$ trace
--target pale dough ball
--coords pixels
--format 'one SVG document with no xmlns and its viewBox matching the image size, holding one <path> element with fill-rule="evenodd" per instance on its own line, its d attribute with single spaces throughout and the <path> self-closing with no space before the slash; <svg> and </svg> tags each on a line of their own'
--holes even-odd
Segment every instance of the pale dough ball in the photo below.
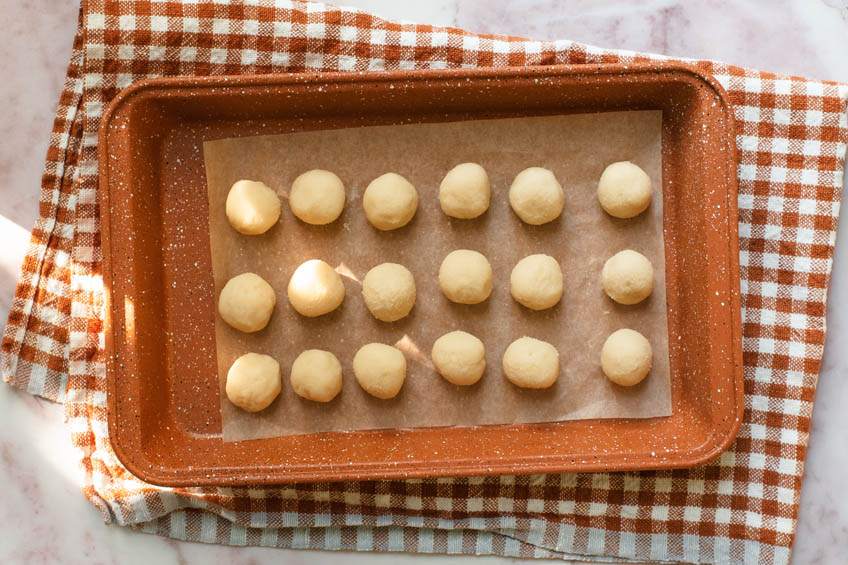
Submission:
<svg viewBox="0 0 848 565">
<path fill-rule="evenodd" d="M 243 234 L 252 235 L 262 234 L 272 227 L 279 219 L 281 206 L 280 199 L 273 190 L 261 182 L 246 180 L 239 180 L 232 186 L 227 196 L 225 209 L 228 220 L 234 229 Z"/>
<path fill-rule="evenodd" d="M 342 390 L 342 367 L 335 355 L 327 351 L 315 349 L 310 349 L 302 352 L 295 360 L 291 368 L 290 380 L 295 393 L 304 398 L 317 402 L 329 402 Z"/>
<path fill-rule="evenodd" d="M 597 195 L 602 208 L 610 215 L 619 218 L 632 218 L 645 210 L 651 202 L 652 186 L 649 176 L 638 166 L 630 162 L 619 162 L 609 165 L 602 174 L 598 186 Z"/>
<path fill-rule="evenodd" d="M 418 195 L 414 186 L 402 176 L 394 173 L 387 173 L 371 181 L 365 191 L 363 197 L 363 205 L 367 219 L 376 228 L 384 231 L 396 229 L 404 226 L 413 218 L 418 206 Z"/>
<path fill-rule="evenodd" d="M 622 386 L 632 386 L 641 382 L 650 371 L 652 364 L 652 349 L 649 341 L 639 332 L 629 329 L 620 329 L 610 335 L 603 345 L 601 355 L 601 367 L 606 376 L 613 382 Z"/>
<path fill-rule="evenodd" d="M 439 373 L 450 383 L 463 386 L 472 385 L 479 381 L 483 374 L 486 366 L 484 343 L 475 336 L 469 333 L 457 330 L 443 335 L 435 341 L 432 350 L 431 357 L 434 365 Z"/>
<path fill-rule="evenodd" d="M 476 163 L 463 163 L 450 170 L 442 180 L 439 191 L 439 199 L 441 208 L 446 215 L 461 219 L 472 219 L 481 215 L 489 208 L 491 191 L 488 176 L 484 168 Z"/>
<path fill-rule="evenodd" d="M 229 280 L 223 288 L 219 296 L 218 305 L 218 310 L 223 319 L 231 326 L 241 331 L 249 333 L 259 331 L 267 325 L 276 303 L 276 296 L 274 290 L 264 279 L 253 273 L 243 273 Z"/>
<path fill-rule="evenodd" d="M 552 307 L 558 303 L 563 293 L 563 275 L 559 264 L 553 257 L 543 254 L 535 254 L 526 257 L 519 261 L 513 269 L 510 278 L 510 290 L 514 299 L 525 307 L 535 310 L 540 310 Z"/>
<path fill-rule="evenodd" d="M 362 388 L 371 395 L 381 399 L 389 399 L 396 396 L 404 383 L 407 367 L 406 359 L 400 349 L 381 343 L 369 343 L 360 348 L 355 355 L 353 361 L 353 370 L 356 378 Z"/>
<path fill-rule="evenodd" d="M 559 217 L 563 210 L 564 204 L 564 192 L 562 187 L 550 170 L 538 167 L 531 167 L 519 173 L 514 179 L 509 191 L 509 203 L 514 211 L 525 223 L 533 225 L 540 225 L 551 221 Z"/>
<path fill-rule="evenodd" d="M 653 266 L 647 257 L 633 250 L 623 250 L 612 256 L 606 261 L 602 270 L 602 285 L 607 295 L 615 301 L 621 304 L 628 305 L 637 304 L 646 298 L 652 293 L 653 285 Z"/>
<path fill-rule="evenodd" d="M 555 347 L 547 342 L 526 336 L 513 341 L 506 350 L 503 357 L 503 367 L 506 378 L 516 386 L 527 388 L 541 389 L 550 387 L 557 380 L 559 373 L 559 355 Z"/>
<path fill-rule="evenodd" d="M 249 412 L 258 412 L 269 406 L 281 391 L 281 385 L 280 366 L 275 359 L 267 355 L 252 353 L 248 353 L 235 360 L 228 372 L 225 387 L 227 396 L 232 403 Z"/>
<path fill-rule="evenodd" d="M 410 271 L 403 266 L 395 263 L 383 263 L 369 270 L 362 282 L 362 292 L 365 303 L 372 315 L 379 320 L 387 322 L 394 322 L 408 315 L 414 305 L 416 298 L 416 288 L 414 278 Z"/>
<path fill-rule="evenodd" d="M 289 193 L 289 205 L 295 216 L 306 223 L 316 225 L 323 225 L 328 224 L 336 220 L 342 212 L 345 204 L 345 188 L 340 178 L 330 171 L 315 169 L 301 174 L 294 180 Z"/>
<path fill-rule="evenodd" d="M 330 265 L 321 260 L 313 259 L 303 263 L 295 270 L 288 284 L 288 298 L 293 308 L 303 316 L 316 317 L 330 312 L 336 309 L 343 301 L 345 293 L 344 286 L 340 276 Z"/>
<path fill-rule="evenodd" d="M 472 250 L 455 250 L 446 256 L 441 264 L 439 272 L 439 282 L 442 291 L 449 300 L 462 304 L 477 304 L 487 299 L 491 293 L 492 287 L 492 269 L 486 257 L 480 253 Z"/>
</svg>

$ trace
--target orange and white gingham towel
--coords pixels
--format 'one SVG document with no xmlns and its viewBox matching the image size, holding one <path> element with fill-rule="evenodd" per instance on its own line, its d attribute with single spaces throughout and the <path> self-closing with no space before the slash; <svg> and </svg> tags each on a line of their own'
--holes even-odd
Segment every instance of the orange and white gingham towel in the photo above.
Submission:
<svg viewBox="0 0 848 565">
<path fill-rule="evenodd" d="M 716 461 L 693 469 L 661 472 L 573 474 L 306 484 L 286 487 L 165 489 L 144 484 L 129 474 L 111 452 L 105 421 L 105 379 L 102 322 L 103 298 L 97 188 L 97 128 L 103 108 L 118 91 L 139 79 L 168 75 L 246 74 L 314 70 L 368 70 L 644 61 L 661 57 L 595 48 L 568 41 L 536 41 L 470 34 L 461 30 L 389 22 L 359 11 L 285 0 L 242 3 L 206 0 L 191 2 L 85 0 L 42 179 L 41 217 L 36 224 L 2 344 L 2 369 L 5 380 L 34 394 L 64 402 L 85 478 L 84 491 L 110 521 L 174 538 L 210 542 L 312 548 L 495 554 L 546 557 L 586 555 L 639 560 L 787 563 L 793 538 L 813 401 L 825 336 L 825 302 L 833 254 L 848 129 L 845 116 L 848 86 L 782 76 L 705 61 L 696 63 L 726 87 L 735 111 L 739 157 L 739 221 L 745 391 L 745 421 L 733 446 Z"/>
</svg>

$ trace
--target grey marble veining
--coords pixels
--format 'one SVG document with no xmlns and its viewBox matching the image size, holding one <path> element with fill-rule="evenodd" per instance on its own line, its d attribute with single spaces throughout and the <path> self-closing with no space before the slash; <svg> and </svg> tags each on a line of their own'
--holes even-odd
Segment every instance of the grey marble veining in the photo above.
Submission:
<svg viewBox="0 0 848 565">
<path fill-rule="evenodd" d="M 386 0 L 349 0 L 345 2 L 383 16 L 421 23 L 456 26 L 483 33 L 501 33 L 543 39 L 568 38 L 607 47 L 649 51 L 681 56 L 718 59 L 771 71 L 848 82 L 848 0 L 714 0 L 695 2 L 680 0 L 436 0 L 415 3 Z M 0 385 L 0 480 L 4 486 L 0 510 L 5 535 L 0 536 L 0 563 L 182 563 L 198 561 L 213 563 L 335 563 L 340 556 L 326 552 L 224 547 L 184 543 L 137 533 L 130 529 L 104 526 L 99 514 L 79 491 L 79 471 L 68 463 L 74 460 L 62 407 Z M 0 236 L 4 246 L 0 258 L 0 317 L 5 321 L 30 230 L 37 214 L 41 170 L 55 106 L 63 81 L 77 19 L 78 4 L 72 0 L 45 0 L 36 3 L 6 2 L 0 56 L 0 106 L 5 112 L 0 124 Z M 797 565 L 843 563 L 848 552 L 848 497 L 843 486 L 847 462 L 845 435 L 848 425 L 848 349 L 848 229 L 839 234 L 828 308 L 828 337 L 816 400 L 793 561 Z M 422 563 L 434 558 L 418 555 L 346 554 L 346 563 Z M 498 558 L 446 557 L 447 563 L 509 563 L 521 560 Z"/>
</svg>

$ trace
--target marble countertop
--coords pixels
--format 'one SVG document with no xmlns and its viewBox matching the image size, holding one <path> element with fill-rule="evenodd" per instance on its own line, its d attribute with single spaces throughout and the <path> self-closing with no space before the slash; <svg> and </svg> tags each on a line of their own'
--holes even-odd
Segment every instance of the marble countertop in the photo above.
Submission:
<svg viewBox="0 0 848 565">
<path fill-rule="evenodd" d="M 567 38 L 604 46 L 700 58 L 711 58 L 776 72 L 848 82 L 848 0 L 644 0 L 430 0 L 426 2 L 398 2 L 391 0 L 347 0 L 346 4 L 369 10 L 381 16 L 427 24 L 456 26 L 483 33 L 501 33 L 543 39 Z M 0 385 L 0 480 L 4 486 L 0 503 L 0 518 L 5 530 L 0 539 L 0 563 L 189 563 L 332 563 L 340 557 L 330 552 L 225 547 L 179 542 L 103 524 L 100 514 L 81 494 L 77 469 L 67 463 L 74 460 L 62 407 Z M 45 0 L 30 3 L 12 2 L 6 4 L 4 30 L 0 37 L 1 106 L 6 114 L 0 122 L 0 238 L 4 242 L 0 262 L 0 319 L 5 321 L 31 227 L 36 217 L 42 163 L 76 25 L 78 4 L 75 0 Z M 844 433 L 848 426 L 848 349 L 848 231 L 844 226 L 839 235 L 828 308 L 828 336 L 815 405 L 793 560 L 794 564 L 843 563 L 848 550 L 848 494 L 843 487 L 848 460 Z M 345 554 L 348 563 L 422 563 L 434 557 L 390 554 Z M 522 560 L 478 557 L 444 557 L 448 563 L 508 563 Z"/>
</svg>

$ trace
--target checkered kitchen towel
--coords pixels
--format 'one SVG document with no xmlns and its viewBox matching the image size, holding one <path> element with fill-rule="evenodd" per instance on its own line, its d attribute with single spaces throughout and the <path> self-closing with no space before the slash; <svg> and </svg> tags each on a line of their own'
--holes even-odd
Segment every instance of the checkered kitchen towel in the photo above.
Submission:
<svg viewBox="0 0 848 565">
<path fill-rule="evenodd" d="M 644 61 L 661 57 L 601 49 L 567 41 L 543 42 L 472 34 L 459 30 L 389 22 L 355 10 L 298 2 L 170 2 L 85 0 L 52 135 L 41 188 L 41 216 L 34 229 L 2 345 L 2 376 L 16 387 L 64 403 L 84 478 L 84 492 L 110 521 L 178 539 L 223 543 L 312 548 L 495 554 L 546 557 L 580 556 L 710 562 L 787 562 L 793 538 L 814 395 L 825 335 L 825 302 L 836 231 L 848 125 L 845 115 L 848 86 L 782 76 L 705 61 L 696 64 L 716 77 L 731 97 L 737 122 L 740 254 L 744 333 L 745 416 L 738 439 L 718 460 L 694 469 L 662 472 L 574 474 L 307 484 L 287 487 L 167 489 L 141 483 L 123 468 L 110 448 L 105 421 L 105 378 L 102 323 L 103 297 L 97 189 L 97 129 L 104 106 L 123 88 L 142 78 L 169 75 L 243 74 L 314 70 L 367 70 Z"/>
</svg>

